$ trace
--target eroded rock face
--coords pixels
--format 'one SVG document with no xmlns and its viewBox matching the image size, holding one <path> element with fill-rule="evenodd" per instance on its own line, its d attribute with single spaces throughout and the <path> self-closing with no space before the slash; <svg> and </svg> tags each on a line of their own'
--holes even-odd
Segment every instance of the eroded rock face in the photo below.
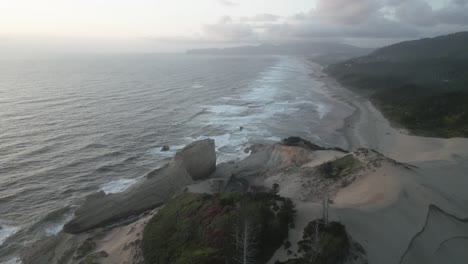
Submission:
<svg viewBox="0 0 468 264">
<path fill-rule="evenodd" d="M 208 139 L 207 140 L 197 141 L 189 145 L 177 153 L 173 160 L 163 167 L 152 172 L 147 175 L 146 179 L 132 186 L 128 189 L 120 193 L 112 194 L 105 194 L 102 192 L 89 196 L 85 202 L 75 213 L 75 217 L 63 227 L 65 232 L 74 234 L 84 232 L 97 227 L 103 226 L 112 222 L 132 216 L 154 208 L 163 204 L 171 197 L 196 180 L 208 178 L 211 173 L 216 169 L 216 158 L 214 140 Z"/>
<path fill-rule="evenodd" d="M 191 176 L 193 180 L 199 180 L 208 178 L 210 174 L 214 172 L 216 168 L 216 160 L 215 143 L 213 139 L 204 139 L 206 140 L 196 141 L 190 144 L 185 147 L 174 156 L 172 163 L 179 164 L 178 166 L 183 166 Z"/>
<path fill-rule="evenodd" d="M 247 178 L 268 172 L 292 166 L 299 166 L 313 159 L 312 151 L 302 147 L 292 146 L 286 146 L 279 144 L 274 144 L 272 145 L 260 145 L 251 147 L 251 155 L 245 159 L 238 162 L 233 166 L 231 174 L 237 178 Z"/>
</svg>

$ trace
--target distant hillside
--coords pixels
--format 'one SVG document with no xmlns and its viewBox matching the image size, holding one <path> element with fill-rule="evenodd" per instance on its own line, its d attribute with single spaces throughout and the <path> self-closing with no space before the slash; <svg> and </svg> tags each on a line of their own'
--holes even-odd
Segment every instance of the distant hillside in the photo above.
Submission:
<svg viewBox="0 0 468 264">
<path fill-rule="evenodd" d="M 368 55 L 329 66 L 327 71 L 345 85 L 366 92 L 388 118 L 420 135 L 447 137 L 468 137 L 468 31 L 443 36 L 399 43 L 379 49 Z"/>
<path fill-rule="evenodd" d="M 375 59 L 397 62 L 405 62 L 414 60 L 415 61 L 428 59 L 461 58 L 468 59 L 468 32 L 462 32 L 433 38 L 428 38 L 412 41 L 403 42 L 388 46 L 377 50 L 370 55 L 364 58 Z"/>
<path fill-rule="evenodd" d="M 188 50 L 186 54 L 199 54 L 222 55 L 305 55 L 328 54 L 353 54 L 356 56 L 360 56 L 368 53 L 372 50 L 364 48 L 361 48 L 349 45 L 337 43 L 323 43 L 313 42 L 311 43 L 294 43 L 277 45 L 267 44 L 256 46 L 246 46 L 218 49 L 220 48 L 200 49 Z"/>
</svg>

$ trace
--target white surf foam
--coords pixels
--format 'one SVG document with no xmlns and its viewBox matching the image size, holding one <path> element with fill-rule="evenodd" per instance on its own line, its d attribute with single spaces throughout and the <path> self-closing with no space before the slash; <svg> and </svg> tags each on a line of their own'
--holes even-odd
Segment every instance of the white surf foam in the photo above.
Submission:
<svg viewBox="0 0 468 264">
<path fill-rule="evenodd" d="M 16 233 L 19 229 L 19 228 L 14 226 L 3 224 L 0 221 L 0 228 L 1 226 L 0 233 L 0 246 L 10 237 Z"/>
<path fill-rule="evenodd" d="M 238 115 L 242 113 L 247 110 L 247 107 L 231 105 L 216 105 L 214 106 L 209 106 L 207 110 L 207 111 L 218 114 L 227 115 Z"/>
<path fill-rule="evenodd" d="M 245 157 L 243 150 L 246 146 L 248 140 L 246 136 L 240 133 L 241 131 L 238 133 L 225 134 L 214 136 L 201 136 L 194 139 L 195 140 L 201 140 L 205 139 L 210 138 L 215 140 L 215 149 L 217 153 L 217 162 L 220 163 L 228 161 L 237 160 Z"/>
<path fill-rule="evenodd" d="M 219 162 L 234 160 L 243 158 L 248 154 L 243 151 L 248 146 L 249 140 L 265 140 L 280 141 L 281 139 L 275 136 L 273 128 L 279 128 L 277 132 L 281 133 L 288 128 L 278 127 L 274 120 L 288 124 L 285 120 L 289 116 L 294 117 L 295 113 L 309 111 L 311 115 L 316 114 L 315 118 L 311 117 L 312 121 L 324 118 L 330 111 L 329 107 L 318 99 L 313 97 L 314 93 L 309 94 L 310 87 L 309 78 L 310 68 L 301 61 L 285 57 L 280 59 L 278 63 L 260 74 L 259 78 L 250 84 L 246 93 L 235 96 L 222 97 L 219 104 L 206 107 L 206 112 L 195 119 L 196 125 L 203 124 L 203 126 L 224 134 L 212 136 L 208 134 L 194 139 L 198 140 L 212 137 L 216 143 L 216 149 Z M 308 131 L 302 127 L 296 127 L 296 132 Z M 297 89 L 291 85 L 298 85 Z"/>
<path fill-rule="evenodd" d="M 217 153 L 218 163 L 228 161 L 239 160 L 249 155 L 243 151 L 248 145 L 250 139 L 264 139 L 272 136 L 268 128 L 261 125 L 263 122 L 267 122 L 277 114 L 292 114 L 300 109 L 297 106 L 291 105 L 286 102 L 276 102 L 278 96 L 281 91 L 282 87 L 281 83 L 285 80 L 286 75 L 285 71 L 294 70 L 289 67 L 292 62 L 288 59 L 281 59 L 277 65 L 269 68 L 261 74 L 257 80 L 250 84 L 249 91 L 236 98 L 230 97 L 222 97 L 224 102 L 220 104 L 207 107 L 208 115 L 201 116 L 197 121 L 211 127 L 225 131 L 225 134 L 217 135 L 205 135 L 194 139 L 198 140 L 209 138 L 214 139 Z"/>
<path fill-rule="evenodd" d="M 5 262 L 5 264 L 22 264 L 22 262 L 20 258 L 18 257 L 14 257 L 10 259 Z"/>
<path fill-rule="evenodd" d="M 121 192 L 125 190 L 137 182 L 138 182 L 138 178 L 136 179 L 121 179 L 117 180 L 101 185 L 101 189 L 99 189 L 103 191 L 107 194 L 112 193 L 117 193 Z"/>
<path fill-rule="evenodd" d="M 201 136 L 195 139 L 196 140 L 202 140 L 210 138 L 215 140 L 215 147 L 216 151 L 218 151 L 224 147 L 232 145 L 232 144 L 231 140 L 230 142 L 231 136 L 230 134 L 222 134 L 224 135 L 212 136 Z"/>
<path fill-rule="evenodd" d="M 328 106 L 320 103 L 317 103 L 316 106 L 317 111 L 319 115 L 319 118 L 322 119 L 323 119 L 324 116 L 329 113 L 330 110 Z"/>
<path fill-rule="evenodd" d="M 44 229 L 47 235 L 55 235 L 62 231 L 64 225 L 72 219 L 73 215 L 73 211 L 70 210 L 70 211 L 65 214 L 58 222 L 50 223 L 46 224 L 45 228 Z"/>
</svg>

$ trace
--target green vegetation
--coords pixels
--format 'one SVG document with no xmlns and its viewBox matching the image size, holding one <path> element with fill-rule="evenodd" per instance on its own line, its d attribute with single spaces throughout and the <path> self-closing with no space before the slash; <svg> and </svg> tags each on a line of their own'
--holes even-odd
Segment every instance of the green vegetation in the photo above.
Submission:
<svg viewBox="0 0 468 264">
<path fill-rule="evenodd" d="M 318 167 L 320 172 L 322 173 L 323 177 L 335 179 L 348 174 L 360 168 L 362 164 L 360 161 L 355 158 L 351 153 L 347 155 L 342 157 L 322 164 Z"/>
<path fill-rule="evenodd" d="M 298 243 L 299 247 L 299 252 L 302 256 L 296 259 L 292 259 L 285 262 L 282 264 L 330 264 L 343 263 L 349 255 L 351 246 L 351 243 L 344 226 L 337 222 L 331 222 L 325 226 L 321 220 L 314 220 L 305 227 L 303 234 L 303 239 Z M 319 227 L 319 242 L 317 248 L 314 241 L 316 235 L 315 230 L 318 225 Z M 281 261 L 276 263 L 281 264 Z"/>
<path fill-rule="evenodd" d="M 277 248 L 281 247 L 288 235 L 289 227 L 293 223 L 296 212 L 292 201 L 281 197 L 273 193 L 242 194 L 238 193 L 225 193 L 216 195 L 198 194 L 185 194 L 168 202 L 160 212 L 152 218 L 146 226 L 143 233 L 142 246 L 144 257 L 147 264 L 171 263 L 176 264 L 196 263 L 203 264 L 212 264 L 239 263 L 234 260 L 239 258 L 244 248 L 241 242 L 244 232 L 248 229 L 248 241 L 249 257 L 258 263 L 265 263 L 272 255 Z"/>
<path fill-rule="evenodd" d="M 347 153 L 348 151 L 342 149 L 337 147 L 331 148 L 326 148 L 322 147 L 304 139 L 297 137 L 291 136 L 293 137 L 284 138 L 281 143 L 286 146 L 291 146 L 300 147 L 314 151 L 321 150 L 333 150 Z"/>
<path fill-rule="evenodd" d="M 107 252 L 103 251 L 101 251 L 96 253 L 88 255 L 85 259 L 79 262 L 79 264 L 97 264 L 102 263 L 100 260 L 100 259 L 105 258 L 109 257 L 108 256 Z"/>
<path fill-rule="evenodd" d="M 385 91 L 374 96 L 374 101 L 384 114 L 396 123 L 401 124 L 408 129 L 416 134 L 426 136 L 457 137 L 468 137 L 468 92 L 458 91 L 444 93 L 424 96 L 413 96 L 408 94 L 408 86 L 404 86 L 401 91 Z M 419 88 L 413 87 L 412 89 L 416 90 Z"/>
<path fill-rule="evenodd" d="M 87 239 L 76 249 L 75 253 L 74 258 L 79 259 L 84 257 L 94 250 L 96 247 L 96 243 L 91 239 Z"/>
<path fill-rule="evenodd" d="M 380 49 L 369 55 L 329 66 L 327 71 L 346 86 L 357 89 L 368 95 L 385 116 L 393 122 L 406 128 L 416 134 L 424 136 L 455 137 L 468 137 L 468 44 L 468 31 L 436 38 L 405 42 L 393 45 Z"/>
</svg>

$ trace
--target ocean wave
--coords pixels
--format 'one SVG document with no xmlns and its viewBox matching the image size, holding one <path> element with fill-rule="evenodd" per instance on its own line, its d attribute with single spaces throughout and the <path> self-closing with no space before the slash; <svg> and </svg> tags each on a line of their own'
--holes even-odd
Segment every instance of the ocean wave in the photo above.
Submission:
<svg viewBox="0 0 468 264">
<path fill-rule="evenodd" d="M 242 159 L 246 156 L 243 150 L 246 146 L 248 142 L 248 138 L 244 135 L 234 133 L 230 134 L 225 134 L 213 136 L 201 136 L 193 139 L 196 140 L 201 140 L 209 138 L 213 139 L 215 142 L 215 149 L 217 153 L 217 162 L 220 163 L 229 161 Z"/>
<path fill-rule="evenodd" d="M 330 110 L 328 106 L 324 104 L 318 103 L 316 105 L 316 111 L 318 112 L 320 120 L 321 118 L 322 120 L 324 116 L 329 113 Z"/>
<path fill-rule="evenodd" d="M 0 114 L 7 123 L 1 127 L 0 139 L 5 141 L 1 149 L 7 156 L 0 158 L 0 174 L 7 175 L 2 185 L 2 199 L 11 209 L 3 217 L 16 216 L 14 224 L 17 228 L 5 225 L 0 234 L 5 244 L 18 246 L 60 231 L 65 221 L 73 214 L 73 209 L 62 209 L 46 214 L 66 204 L 76 204 L 91 192 L 99 188 L 108 193 L 120 192 L 137 182 L 137 179 L 123 179 L 139 175 L 163 163 L 199 135 L 216 135 L 217 149 L 220 161 L 227 160 L 241 152 L 249 132 L 261 127 L 260 120 L 247 124 L 248 119 L 235 120 L 237 114 L 244 115 L 254 113 L 260 110 L 238 105 L 244 103 L 262 105 L 273 100 L 246 101 L 242 96 L 256 86 L 261 86 L 268 90 L 270 83 L 278 81 L 278 75 L 268 76 L 268 71 L 280 71 L 268 67 L 278 59 L 258 60 L 252 61 L 246 66 L 245 61 L 227 59 L 224 67 L 214 67 L 218 61 L 193 58 L 180 60 L 151 60 L 137 65 L 142 68 L 137 75 L 126 75 L 134 66 L 133 61 L 128 65 L 117 65 L 106 57 L 84 64 L 80 61 L 69 63 L 38 64 L 38 73 L 16 82 L 16 74 L 11 76 L 11 91 L 3 91 L 8 105 L 17 106 L 17 102 L 23 102 L 19 107 L 12 107 Z M 51 76 L 49 72 L 68 72 L 68 65 L 80 68 L 84 75 L 66 79 Z M 209 125 L 209 119 L 215 115 L 233 119 L 218 120 L 230 122 L 228 127 L 221 124 Z M 96 177 L 96 169 L 115 180 L 105 184 Z M 2 251 L 0 257 L 1 264 L 12 256 Z M 220 96 L 230 96 L 235 99 L 229 102 L 220 101 Z M 160 152 L 162 144 L 170 145 L 170 151 Z M 27 93 L 30 87 L 35 91 L 34 97 Z M 11 72 L 15 73 L 26 68 L 20 67 Z M 243 132 L 239 132 L 239 126 L 246 126 Z M 35 78 L 43 80 L 53 78 L 45 82 L 38 82 Z M 233 105 L 228 109 L 222 109 L 223 105 Z M 27 189 L 20 188 L 22 183 L 27 184 Z M 71 88 L 80 86 L 79 92 Z M 109 71 L 102 72 L 103 65 Z M 33 190 L 29 185 L 40 187 Z M 153 71 L 160 66 L 162 71 Z M 24 84 L 25 89 L 14 89 L 20 87 Z M 235 149 L 242 149 L 237 154 Z M 220 105 L 208 109 L 212 105 Z"/>
<path fill-rule="evenodd" d="M 196 138 L 194 138 L 194 140 L 198 140 L 211 139 L 215 140 L 215 149 L 218 153 L 222 148 L 229 146 L 233 146 L 239 143 L 240 142 L 233 142 L 231 138 L 233 137 L 229 134 L 222 134 L 224 135 L 210 136 L 200 136 Z"/>
<path fill-rule="evenodd" d="M 212 113 L 227 115 L 232 115 L 236 116 L 242 114 L 245 110 L 246 112 L 247 108 L 242 106 L 230 105 L 217 105 L 213 106 L 209 106 L 207 110 L 208 111 Z"/>
<path fill-rule="evenodd" d="M 123 162 L 123 163 L 132 162 L 136 161 L 138 158 L 137 156 L 133 156 L 126 158 Z"/>
<path fill-rule="evenodd" d="M 16 193 L 14 194 L 8 195 L 1 197 L 0 198 L 0 203 L 6 203 L 12 201 L 12 200 L 17 198 L 19 196 Z M 0 190 L 2 189 L 1 187 Z"/>
<path fill-rule="evenodd" d="M 13 236 L 17 231 L 18 233 L 19 228 L 17 227 L 5 224 L 2 224 L 0 221 L 0 247 L 9 237 Z"/>
<path fill-rule="evenodd" d="M 116 165 L 105 165 L 100 167 L 95 170 L 96 173 L 105 173 L 114 171 L 114 167 L 118 166 Z"/>
<path fill-rule="evenodd" d="M 22 264 L 22 262 L 20 258 L 18 257 L 14 257 L 10 259 L 5 262 L 4 264 Z"/>
<path fill-rule="evenodd" d="M 138 182 L 139 178 L 135 178 L 137 179 L 121 179 L 117 180 L 101 185 L 100 190 L 104 191 L 106 194 L 113 193 L 117 193 L 121 192 L 125 190 L 134 184 Z"/>
<path fill-rule="evenodd" d="M 106 148 L 107 146 L 107 145 L 96 143 L 92 143 L 90 144 L 89 144 L 83 147 L 82 149 L 93 149 Z"/>
<path fill-rule="evenodd" d="M 55 235 L 59 233 L 63 229 L 64 225 L 72 219 L 73 215 L 73 211 L 69 211 L 69 212 L 63 215 L 59 221 L 47 223 L 44 228 L 44 232 L 45 231 L 47 235 Z"/>
<path fill-rule="evenodd" d="M 42 219 L 33 224 L 28 230 L 29 233 L 42 234 L 49 235 L 55 235 L 61 231 L 66 223 L 72 219 L 74 212 L 74 207 L 67 206 L 62 208 L 54 210 L 45 215 Z"/>
</svg>

